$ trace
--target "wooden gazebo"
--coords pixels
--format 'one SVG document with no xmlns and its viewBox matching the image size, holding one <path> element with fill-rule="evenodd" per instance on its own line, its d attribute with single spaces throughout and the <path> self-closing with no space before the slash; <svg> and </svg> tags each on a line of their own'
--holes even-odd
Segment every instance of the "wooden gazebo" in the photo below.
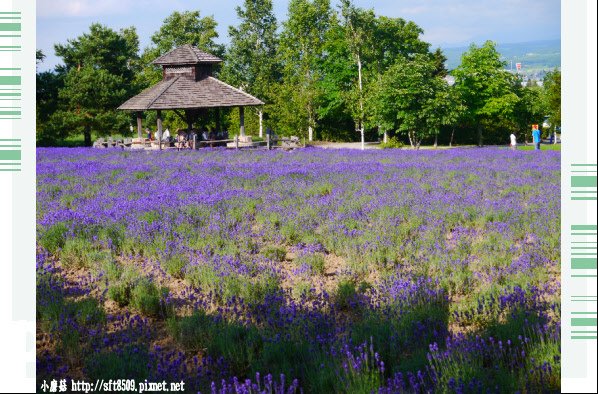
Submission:
<svg viewBox="0 0 598 394">
<path fill-rule="evenodd" d="M 158 135 L 162 140 L 162 110 L 172 110 L 187 123 L 190 131 L 194 121 L 202 110 L 229 107 L 239 107 L 240 119 L 240 133 L 241 138 L 245 137 L 244 116 L 244 106 L 259 106 L 264 104 L 261 100 L 227 84 L 212 76 L 214 65 L 223 62 L 220 58 L 200 50 L 196 47 L 191 45 L 184 45 L 173 50 L 156 59 L 152 63 L 163 67 L 163 80 L 122 104 L 118 109 L 137 112 L 137 121 L 138 137 L 142 139 L 142 111 L 157 110 L 157 125 Z"/>
</svg>

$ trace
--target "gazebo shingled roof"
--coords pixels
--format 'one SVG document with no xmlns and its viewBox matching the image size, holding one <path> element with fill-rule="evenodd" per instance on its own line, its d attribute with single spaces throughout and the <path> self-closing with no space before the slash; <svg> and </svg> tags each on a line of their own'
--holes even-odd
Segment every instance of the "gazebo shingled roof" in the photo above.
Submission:
<svg viewBox="0 0 598 394">
<path fill-rule="evenodd" d="M 265 104 L 260 100 L 211 76 L 211 65 L 222 61 L 217 57 L 202 51 L 190 45 L 185 45 L 175 49 L 156 59 L 153 63 L 164 66 L 164 80 L 149 88 L 122 104 L 118 109 L 135 111 L 177 109 L 193 109 L 243 106 L 257 106 Z"/>
<path fill-rule="evenodd" d="M 219 63 L 223 60 L 213 55 L 200 50 L 196 47 L 188 44 L 176 48 L 154 60 L 152 63 L 158 65 L 175 65 L 205 63 Z"/>
<path fill-rule="evenodd" d="M 217 127 L 219 127 L 219 107 L 239 107 L 240 125 L 240 136 L 245 138 L 244 115 L 244 106 L 260 106 L 265 103 L 253 96 L 216 79 L 212 75 L 213 66 L 223 61 L 214 55 L 204 52 L 191 45 L 183 45 L 157 58 L 152 63 L 163 67 L 163 80 L 123 103 L 118 109 L 137 112 L 137 122 L 138 138 L 142 137 L 142 111 L 151 110 L 157 110 L 157 123 L 158 135 L 162 136 L 162 110 L 172 110 L 188 123 L 188 129 L 192 130 L 194 121 L 200 110 L 215 108 L 218 112 L 216 119 Z M 260 111 L 260 137 L 262 132 L 261 121 L 262 117 Z M 185 112 L 184 116 L 177 111 L 179 109 Z M 160 149 L 162 147 L 160 136 Z"/>
<path fill-rule="evenodd" d="M 133 97 L 120 106 L 120 110 L 149 110 L 188 109 L 264 105 L 262 101 L 213 77 L 206 76 L 197 81 L 184 76 L 178 76 L 168 80 L 165 80 Z"/>
</svg>

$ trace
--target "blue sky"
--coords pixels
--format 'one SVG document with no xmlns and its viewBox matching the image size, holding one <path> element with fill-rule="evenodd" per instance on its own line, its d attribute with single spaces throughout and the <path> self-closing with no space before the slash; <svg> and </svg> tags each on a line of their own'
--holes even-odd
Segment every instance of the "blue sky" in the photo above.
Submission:
<svg viewBox="0 0 598 394">
<path fill-rule="evenodd" d="M 466 46 L 473 42 L 479 43 L 488 39 L 503 43 L 513 43 L 560 38 L 561 16 L 559 0 L 368 0 L 354 0 L 355 5 L 365 8 L 373 8 L 376 14 L 412 20 L 425 30 L 423 39 L 436 47 L 447 47 Z M 213 15 L 218 24 L 219 42 L 228 43 L 227 28 L 238 23 L 235 7 L 242 4 L 242 0 L 37 0 L 37 47 L 47 55 L 46 61 L 39 67 L 40 71 L 51 69 L 61 61 L 54 56 L 53 45 L 75 37 L 87 31 L 91 23 L 98 22 L 116 29 L 136 25 L 142 48 L 150 44 L 150 36 L 158 30 L 165 18 L 174 11 L 199 10 L 202 16 Z M 273 0 L 275 12 L 279 22 L 286 19 L 288 0 Z M 337 0 L 331 0 L 334 7 Z"/>
</svg>

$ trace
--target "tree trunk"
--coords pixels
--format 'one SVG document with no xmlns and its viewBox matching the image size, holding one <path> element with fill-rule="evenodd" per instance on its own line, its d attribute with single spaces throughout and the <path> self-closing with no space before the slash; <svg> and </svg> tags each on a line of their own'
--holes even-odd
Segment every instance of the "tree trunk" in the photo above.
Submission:
<svg viewBox="0 0 598 394">
<path fill-rule="evenodd" d="M 453 126 L 451 136 L 449 144 L 450 148 L 451 146 L 452 148 L 454 135 L 455 129 Z"/>
<path fill-rule="evenodd" d="M 361 150 L 365 150 L 365 142 L 364 129 L 362 124 L 360 129 L 361 137 Z"/>
<path fill-rule="evenodd" d="M 478 125 L 478 146 L 481 147 L 483 146 L 483 130 L 481 125 Z"/>
<path fill-rule="evenodd" d="M 410 144 L 410 145 L 413 149 L 415 148 L 414 143 L 412 136 L 412 132 L 410 131 L 408 132 L 408 136 Z"/>
<path fill-rule="evenodd" d="M 434 148 L 436 149 L 438 145 L 438 133 L 435 134 Z"/>
<path fill-rule="evenodd" d="M 363 99 L 362 70 L 362 66 L 360 56 L 358 52 L 357 56 L 358 76 L 359 98 L 359 106 L 360 110 L 359 117 L 359 128 L 361 135 L 361 150 L 365 150 L 364 122 L 364 110 Z"/>
<path fill-rule="evenodd" d="M 312 108 L 311 104 L 309 104 L 307 109 L 308 111 L 308 141 L 313 141 L 313 123 L 314 123 L 313 119 Z"/>
<path fill-rule="evenodd" d="M 91 127 L 90 125 L 86 125 L 84 128 L 84 145 L 87 146 L 92 146 L 91 135 Z"/>
<path fill-rule="evenodd" d="M 388 132 L 386 131 L 384 131 L 383 140 L 384 143 L 388 143 Z"/>
<path fill-rule="evenodd" d="M 259 124 L 259 137 L 262 138 L 263 138 L 263 113 L 262 109 L 260 109 L 258 110 Z"/>
</svg>

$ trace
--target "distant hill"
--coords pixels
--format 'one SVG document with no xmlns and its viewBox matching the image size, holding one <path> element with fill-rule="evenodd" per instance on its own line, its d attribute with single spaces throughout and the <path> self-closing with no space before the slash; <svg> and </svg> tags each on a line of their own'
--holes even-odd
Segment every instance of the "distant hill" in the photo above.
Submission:
<svg viewBox="0 0 598 394">
<path fill-rule="evenodd" d="M 560 40 L 547 40 L 522 43 L 502 44 L 497 44 L 497 48 L 503 58 L 507 63 L 507 68 L 512 67 L 514 71 L 517 63 L 522 63 L 522 72 L 528 74 L 552 70 L 561 67 L 561 44 Z M 451 70 L 457 67 L 460 63 L 462 54 L 470 48 L 467 47 L 457 47 L 453 48 L 441 48 L 447 59 L 447 68 Z"/>
</svg>

